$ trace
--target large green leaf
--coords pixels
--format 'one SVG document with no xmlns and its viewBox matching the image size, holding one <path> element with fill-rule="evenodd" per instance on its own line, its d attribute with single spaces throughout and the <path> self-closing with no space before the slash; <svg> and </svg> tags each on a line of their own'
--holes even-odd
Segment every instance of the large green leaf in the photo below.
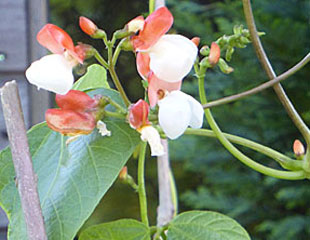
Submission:
<svg viewBox="0 0 310 240">
<path fill-rule="evenodd" d="M 87 73 L 83 76 L 74 84 L 73 89 L 83 91 L 85 91 L 98 88 L 104 88 L 109 89 L 110 87 L 107 80 L 107 73 L 104 67 L 101 66 L 97 64 L 93 64 L 87 68 Z"/>
<path fill-rule="evenodd" d="M 207 211 L 189 211 L 191 212 L 186 212 L 179 215 L 170 223 L 167 236 L 169 240 L 230 240 L 249 240 L 250 238 L 247 232 L 234 220 L 224 215 L 215 212 Z"/>
<path fill-rule="evenodd" d="M 90 227 L 83 231 L 78 240 L 136 240 L 150 240 L 150 235 L 149 228 L 144 224 L 136 220 L 130 219 L 123 219 L 117 221 L 106 223 L 101 224 Z"/>
<path fill-rule="evenodd" d="M 66 146 L 65 142 L 67 138 L 49 129 L 45 123 L 37 125 L 30 130 L 28 134 L 29 143 L 35 171 L 38 177 L 38 189 L 47 232 L 49 240 L 68 240 L 73 239 L 77 232 L 84 222 L 90 215 L 100 200 L 113 183 L 117 177 L 119 172 L 126 162 L 139 142 L 139 136 L 123 121 L 113 119 L 105 120 L 108 129 L 112 132 L 112 136 L 108 137 L 102 137 L 95 129 L 92 134 L 80 137 L 75 141 Z M 9 239 L 14 240 L 20 240 L 27 239 L 24 220 L 19 197 L 14 181 L 14 171 L 12 163 L 10 149 L 6 149 L 0 153 L 0 204 L 8 214 L 10 222 L 9 229 Z M 113 97 L 118 97 L 116 92 L 111 90 L 100 90 L 93 93 L 99 93 Z"/>
</svg>

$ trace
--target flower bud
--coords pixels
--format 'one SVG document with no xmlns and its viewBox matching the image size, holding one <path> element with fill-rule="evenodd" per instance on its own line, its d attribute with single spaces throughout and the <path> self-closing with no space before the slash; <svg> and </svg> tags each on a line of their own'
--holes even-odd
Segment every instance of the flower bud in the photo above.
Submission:
<svg viewBox="0 0 310 240">
<path fill-rule="evenodd" d="M 229 74 L 235 70 L 227 64 L 224 59 L 220 58 L 218 64 L 220 68 L 221 71 L 226 74 Z"/>
<path fill-rule="evenodd" d="M 206 45 L 204 46 L 200 49 L 200 54 L 204 56 L 208 56 L 210 53 L 210 48 Z"/>
<path fill-rule="evenodd" d="M 234 48 L 230 46 L 227 47 L 229 48 L 227 48 L 225 57 L 226 61 L 230 62 L 229 61 L 231 60 L 232 56 L 232 55 L 234 52 Z"/>
<path fill-rule="evenodd" d="M 141 99 L 136 103 L 134 104 L 130 107 L 129 112 L 128 119 L 131 127 L 135 129 L 138 129 L 145 125 L 147 125 L 149 124 L 148 117 L 149 111 L 149 107 L 148 103 Z"/>
<path fill-rule="evenodd" d="M 200 38 L 199 37 L 195 37 L 190 40 L 193 42 L 198 48 L 198 46 L 200 42 Z"/>
<path fill-rule="evenodd" d="M 215 66 L 218 62 L 220 58 L 221 51 L 219 45 L 217 43 L 213 42 L 212 41 L 210 52 L 210 54 L 208 58 L 209 59 L 209 63 L 213 66 Z"/>
<path fill-rule="evenodd" d="M 120 172 L 119 174 L 119 178 L 124 181 L 125 180 L 127 179 L 128 173 L 127 166 L 124 166 Z"/>
<path fill-rule="evenodd" d="M 97 32 L 98 28 L 91 20 L 85 17 L 81 16 L 79 19 L 79 23 L 80 27 L 82 30 L 84 32 L 90 36 L 92 36 Z"/>
<path fill-rule="evenodd" d="M 293 150 L 297 158 L 303 156 L 305 153 L 305 149 L 303 145 L 300 141 L 301 140 L 296 139 L 294 142 L 293 146 Z"/>
<path fill-rule="evenodd" d="M 85 44 L 79 42 L 77 46 L 75 46 L 75 52 L 78 56 L 79 58 L 83 60 L 88 59 L 94 56 L 95 52 L 95 50 L 91 45 Z"/>
</svg>

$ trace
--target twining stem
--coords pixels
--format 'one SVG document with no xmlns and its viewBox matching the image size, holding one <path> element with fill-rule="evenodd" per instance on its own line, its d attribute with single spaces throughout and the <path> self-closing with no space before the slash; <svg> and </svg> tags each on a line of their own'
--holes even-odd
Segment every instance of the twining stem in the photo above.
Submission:
<svg viewBox="0 0 310 240">
<path fill-rule="evenodd" d="M 112 60 L 113 66 L 115 66 L 118 58 L 121 51 L 121 48 L 123 43 L 126 39 L 125 38 L 121 40 L 118 44 L 114 52 L 114 54 Z"/>
<path fill-rule="evenodd" d="M 139 154 L 138 165 L 138 191 L 140 207 L 141 220 L 145 225 L 149 226 L 148 216 L 147 209 L 147 203 L 145 187 L 144 175 L 145 165 L 145 156 L 147 143 L 145 142 L 141 142 L 140 150 Z"/>
<path fill-rule="evenodd" d="M 298 71 L 306 65 L 310 60 L 310 53 L 308 53 L 302 60 L 293 67 L 282 74 L 275 78 L 256 87 L 244 92 L 226 97 L 225 97 L 208 103 L 202 106 L 205 108 L 209 108 L 213 107 L 232 102 L 257 93 L 262 91 L 268 88 L 273 86 L 281 81 L 286 79 Z"/>
<path fill-rule="evenodd" d="M 151 14 L 155 9 L 155 0 L 149 0 L 149 14 Z"/>
<path fill-rule="evenodd" d="M 126 119 L 126 115 L 125 115 L 121 113 L 106 111 L 104 111 L 104 116 L 107 117 L 112 117 L 122 119 Z"/>
<path fill-rule="evenodd" d="M 275 150 L 255 142 L 241 137 L 237 136 L 231 134 L 223 133 L 226 138 L 230 141 L 237 144 L 251 149 L 261 153 L 275 160 L 280 164 L 285 166 L 285 163 L 287 166 L 292 165 L 297 168 L 302 169 L 302 161 L 300 161 L 294 160 L 279 152 Z M 196 129 L 188 128 L 185 132 L 185 134 L 192 135 L 200 136 L 204 136 L 216 138 L 216 137 L 215 133 L 211 130 L 205 129 Z"/>
<path fill-rule="evenodd" d="M 255 50 L 259 60 L 261 63 L 265 71 L 270 79 L 275 79 L 276 75 L 271 65 L 262 45 L 259 37 L 257 31 L 253 14 L 250 0 L 242 0 L 243 2 L 244 13 L 253 44 Z M 306 142 L 307 142 L 308 150 L 310 150 L 310 131 L 309 129 L 295 109 L 293 105 L 288 97 L 285 92 L 280 83 L 276 83 L 273 87 L 278 97 L 281 102 L 292 120 L 303 136 Z"/>
<path fill-rule="evenodd" d="M 108 46 L 107 44 L 108 50 L 108 69 L 110 73 L 112 79 L 123 100 L 126 106 L 128 107 L 131 103 L 128 98 L 118 77 L 115 71 L 115 68 L 113 64 L 113 52 L 112 50 L 113 46 L 111 42 L 108 42 Z"/>
<path fill-rule="evenodd" d="M 260 164 L 254 161 L 245 155 L 241 152 L 229 142 L 225 136 L 221 131 L 214 119 L 210 110 L 211 109 L 204 109 L 205 116 L 211 128 L 216 136 L 225 148 L 235 157 L 246 165 L 255 170 L 266 175 L 271 176 L 277 178 L 291 180 L 297 180 L 304 179 L 305 175 L 304 171 L 283 171 L 270 168 Z M 199 83 L 199 92 L 200 98 L 202 105 L 207 103 L 204 86 L 204 75 L 205 69 L 201 69 L 199 73 L 197 74 Z"/>
<path fill-rule="evenodd" d="M 105 60 L 100 54 L 97 50 L 95 50 L 95 54 L 94 55 L 97 61 L 107 69 L 109 68 L 109 66 L 107 62 Z"/>
</svg>

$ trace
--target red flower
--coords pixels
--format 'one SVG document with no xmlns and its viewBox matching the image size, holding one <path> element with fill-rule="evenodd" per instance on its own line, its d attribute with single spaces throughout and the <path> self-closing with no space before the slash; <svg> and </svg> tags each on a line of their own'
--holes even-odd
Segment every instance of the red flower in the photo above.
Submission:
<svg viewBox="0 0 310 240">
<path fill-rule="evenodd" d="M 66 95 L 62 95 L 56 94 L 56 102 L 61 109 L 48 109 L 45 114 L 46 121 L 49 127 L 53 130 L 65 135 L 70 135 L 87 134 L 91 133 L 96 126 L 96 113 L 98 102 L 90 97 L 85 93 L 80 91 L 74 90 L 70 90 Z"/>
<path fill-rule="evenodd" d="M 45 47 L 53 53 L 58 54 L 62 54 L 66 52 L 67 50 L 70 55 L 70 56 L 77 60 L 78 62 L 83 63 L 83 59 L 80 58 L 77 53 L 76 53 L 74 44 L 71 37 L 64 30 L 53 24 L 46 24 L 39 32 L 37 35 L 37 39 L 40 44 Z"/>
<path fill-rule="evenodd" d="M 160 96 L 165 94 L 167 91 L 180 90 L 183 78 L 190 72 L 196 58 L 198 50 L 196 45 L 199 41 L 199 38 L 196 38 L 192 41 L 183 36 L 174 34 L 166 34 L 172 25 L 173 23 L 173 17 L 169 10 L 165 7 L 161 7 L 146 18 L 144 22 L 142 17 L 140 16 L 130 21 L 127 25 L 128 30 L 139 31 L 138 35 L 131 37 L 131 42 L 137 54 L 136 65 L 137 63 L 137 69 L 142 78 L 149 82 L 148 94 L 151 108 L 155 106 L 159 98 L 158 92 L 161 92 Z"/>
</svg>

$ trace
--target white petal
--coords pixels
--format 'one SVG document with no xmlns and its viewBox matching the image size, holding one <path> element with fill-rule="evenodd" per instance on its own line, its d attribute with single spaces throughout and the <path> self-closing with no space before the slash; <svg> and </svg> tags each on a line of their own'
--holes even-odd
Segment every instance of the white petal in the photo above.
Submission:
<svg viewBox="0 0 310 240">
<path fill-rule="evenodd" d="M 170 82 L 175 82 L 179 81 L 185 77 L 191 70 L 196 58 L 198 51 L 197 47 L 192 41 L 185 37 L 180 35 L 168 34 L 163 36 L 148 50 L 150 57 L 150 67 L 157 77 L 165 81 Z"/>
<path fill-rule="evenodd" d="M 191 96 L 186 94 L 188 99 L 188 101 L 191 107 L 191 119 L 189 125 L 190 127 L 195 128 L 201 128 L 203 124 L 203 120 L 204 112 L 202 105 L 194 98 Z"/>
<path fill-rule="evenodd" d="M 146 141 L 149 143 L 151 150 L 151 155 L 154 156 L 162 156 L 164 153 L 164 148 L 160 140 L 160 136 L 158 132 L 154 127 L 150 126 L 146 126 L 142 128 L 141 133 L 141 140 Z"/>
<path fill-rule="evenodd" d="M 111 136 L 111 131 L 108 130 L 106 125 L 103 121 L 99 120 L 96 125 L 97 129 L 98 129 L 100 134 L 103 136 Z"/>
<path fill-rule="evenodd" d="M 175 139 L 182 135 L 187 128 L 190 122 L 191 118 L 191 110 L 190 105 L 186 96 L 180 91 L 172 91 L 168 95 L 158 102 L 159 108 L 159 113 L 158 115 L 159 119 L 159 123 L 166 135 L 171 139 Z"/>
<path fill-rule="evenodd" d="M 74 79 L 72 72 L 72 64 L 66 60 L 64 56 L 60 54 L 53 54 L 42 57 L 40 60 L 34 61 L 26 71 L 26 76 L 29 82 L 35 85 L 39 88 L 42 88 L 49 91 L 60 94 L 66 94 L 72 87 Z"/>
</svg>

